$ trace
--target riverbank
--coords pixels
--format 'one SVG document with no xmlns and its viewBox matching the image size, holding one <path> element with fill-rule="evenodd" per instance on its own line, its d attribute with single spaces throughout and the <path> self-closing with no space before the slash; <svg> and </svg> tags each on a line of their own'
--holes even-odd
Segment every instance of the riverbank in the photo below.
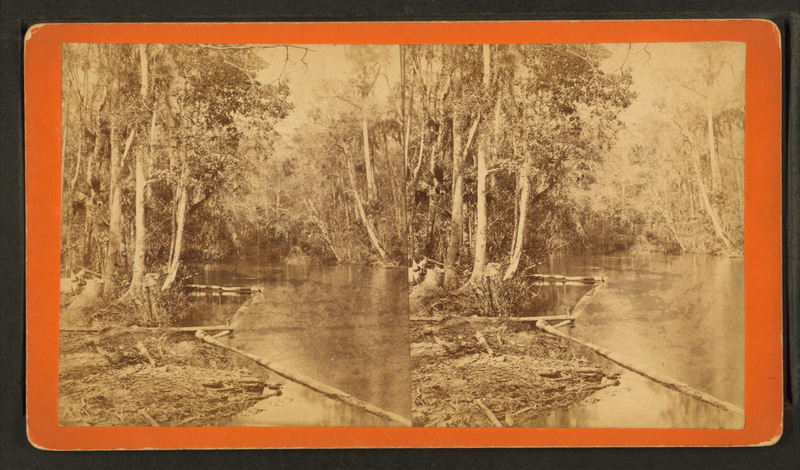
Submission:
<svg viewBox="0 0 800 470">
<path fill-rule="evenodd" d="M 198 341 L 191 332 L 177 332 L 110 327 L 99 333 L 65 332 L 60 333 L 58 415 L 62 426 L 198 426 L 223 425 L 235 416 L 267 397 L 281 394 L 282 381 L 264 372 L 253 372 L 243 367 L 241 362 L 224 351 Z"/>
<path fill-rule="evenodd" d="M 129 325 L 138 318 L 130 306 L 107 304 L 99 294 L 99 282 L 90 279 L 79 293 L 75 294 L 73 288 L 61 294 L 59 347 L 58 414 L 62 426 L 202 426 L 223 424 L 264 398 L 281 394 L 282 382 L 274 380 L 264 371 L 253 372 L 245 367 L 245 361 L 195 339 L 193 331 L 179 331 L 163 327 L 147 329 Z"/>
<path fill-rule="evenodd" d="M 432 427 L 512 427 L 528 421 L 534 416 L 590 402 L 595 392 L 619 384 L 618 373 L 609 373 L 572 354 L 565 344 L 530 325 L 515 323 L 475 321 L 471 318 L 449 316 L 437 323 L 413 322 L 411 329 L 411 353 L 413 416 L 413 426 Z"/>
</svg>

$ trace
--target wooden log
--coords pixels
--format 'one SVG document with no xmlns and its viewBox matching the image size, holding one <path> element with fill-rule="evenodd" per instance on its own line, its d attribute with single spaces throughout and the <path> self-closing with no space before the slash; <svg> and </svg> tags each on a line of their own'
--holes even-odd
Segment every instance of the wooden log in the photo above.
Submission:
<svg viewBox="0 0 800 470">
<path fill-rule="evenodd" d="M 586 307 L 589 303 L 600 286 L 595 286 L 587 292 L 583 296 L 572 310 L 570 317 L 576 317 L 581 314 Z"/>
<path fill-rule="evenodd" d="M 130 327 L 116 328 L 105 326 L 107 327 L 72 327 L 60 328 L 59 331 L 66 332 L 86 332 L 93 333 L 104 332 L 113 330 L 117 332 L 155 331 L 178 332 L 195 332 L 200 330 L 213 331 L 231 330 L 231 327 L 227 325 L 215 325 L 213 326 L 172 327 Z"/>
<path fill-rule="evenodd" d="M 540 286 L 548 286 L 552 285 L 557 286 L 585 286 L 591 283 L 577 281 L 533 281 L 531 285 Z"/>
<path fill-rule="evenodd" d="M 244 356 L 263 367 L 287 379 L 304 386 L 321 394 L 327 397 L 350 405 L 356 408 L 387 420 L 395 422 L 407 427 L 411 427 L 411 421 L 399 415 L 382 409 L 369 403 L 365 402 L 337 389 L 324 384 L 302 374 L 296 373 L 283 366 L 253 354 L 244 352 L 226 345 L 211 337 L 201 330 L 197 330 L 196 337 L 210 344 L 232 351 L 236 352 Z"/>
<path fill-rule="evenodd" d="M 604 282 L 602 278 L 593 277 L 585 276 L 569 276 L 549 274 L 531 274 L 527 276 L 529 277 L 541 280 L 550 280 L 571 281 L 587 283 L 595 283 Z"/>
<path fill-rule="evenodd" d="M 574 319 L 570 318 L 563 321 L 554 325 L 553 324 L 553 328 L 559 328 L 567 325 L 574 322 Z"/>
<path fill-rule="evenodd" d="M 476 316 L 461 318 L 455 317 L 462 321 L 471 322 L 491 322 L 498 321 L 521 322 L 535 322 L 539 320 L 550 321 L 572 321 L 572 317 L 565 315 L 557 315 L 555 316 L 521 317 L 480 317 Z M 416 322 L 428 322 L 432 323 L 441 322 L 445 317 L 438 316 L 430 317 L 424 317 L 412 316 L 409 321 Z"/>
<path fill-rule="evenodd" d="M 744 417 L 744 410 L 733 404 L 716 398 L 706 393 L 695 389 L 684 383 L 644 366 L 636 364 L 617 354 L 603 347 L 592 344 L 578 339 L 565 334 L 542 321 L 543 322 L 537 322 L 536 326 L 544 331 L 554 335 L 582 345 L 590 349 L 600 355 L 625 368 L 654 381 L 670 389 L 686 394 L 706 403 Z"/>
<path fill-rule="evenodd" d="M 241 321 L 244 316 L 249 310 L 256 296 L 254 295 L 244 302 L 237 311 L 229 323 L 231 327 L 228 329 L 234 330 L 238 325 Z"/>
<path fill-rule="evenodd" d="M 252 293 L 261 292 L 261 289 L 256 287 L 225 286 L 192 284 L 189 284 L 184 287 L 191 289 L 202 290 L 216 290 L 224 292 L 229 292 Z"/>
<path fill-rule="evenodd" d="M 473 400 L 479 407 L 487 417 L 488 417 L 495 427 L 504 427 L 495 416 L 492 411 L 485 406 L 480 399 Z"/>
<path fill-rule="evenodd" d="M 409 321 L 416 322 L 429 322 L 433 323 L 442 321 L 444 317 L 440 316 L 411 316 Z"/>
<path fill-rule="evenodd" d="M 506 318 L 506 321 L 515 322 L 526 322 L 549 321 L 560 321 L 571 320 L 571 317 L 566 315 L 557 315 L 555 316 L 549 316 L 527 317 L 510 317 Z"/>
</svg>

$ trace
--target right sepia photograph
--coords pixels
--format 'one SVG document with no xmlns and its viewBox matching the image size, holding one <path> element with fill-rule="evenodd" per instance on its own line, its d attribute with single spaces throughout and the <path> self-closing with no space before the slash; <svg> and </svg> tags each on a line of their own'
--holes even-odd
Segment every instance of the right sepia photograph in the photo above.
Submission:
<svg viewBox="0 0 800 470">
<path fill-rule="evenodd" d="M 691 43 L 407 45 L 399 49 L 408 233 L 412 424 L 419 427 L 686 428 L 743 429 L 745 404 L 744 173 L 745 113 L 745 44 L 734 42 Z"/>
</svg>

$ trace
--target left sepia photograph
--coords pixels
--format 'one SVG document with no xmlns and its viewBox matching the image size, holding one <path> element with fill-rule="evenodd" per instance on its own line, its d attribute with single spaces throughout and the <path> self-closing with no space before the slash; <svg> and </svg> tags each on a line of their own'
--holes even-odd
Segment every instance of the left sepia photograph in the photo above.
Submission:
<svg viewBox="0 0 800 470">
<path fill-rule="evenodd" d="M 398 46 L 349 45 L 135 44 L 64 43 L 61 50 L 61 221 L 58 416 L 60 426 L 411 426 L 411 402 L 405 173 L 409 147 Z"/>
</svg>

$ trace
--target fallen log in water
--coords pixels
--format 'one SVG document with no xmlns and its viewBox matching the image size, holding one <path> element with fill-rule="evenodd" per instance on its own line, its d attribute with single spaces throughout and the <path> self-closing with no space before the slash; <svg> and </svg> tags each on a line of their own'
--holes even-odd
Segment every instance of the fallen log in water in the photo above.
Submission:
<svg viewBox="0 0 800 470">
<path fill-rule="evenodd" d="M 514 322 L 527 322 L 548 321 L 571 321 L 574 319 L 567 315 L 557 315 L 555 316 L 549 316 L 527 317 L 509 317 L 504 320 Z"/>
<path fill-rule="evenodd" d="M 569 276 L 549 274 L 531 274 L 526 277 L 530 277 L 536 280 L 545 281 L 569 281 L 585 283 L 597 283 L 604 282 L 604 278 L 600 277 L 578 276 Z"/>
<path fill-rule="evenodd" d="M 592 350 L 598 354 L 625 368 L 654 381 L 670 389 L 686 394 L 706 403 L 744 417 L 744 410 L 733 404 L 716 398 L 704 392 L 694 389 L 688 385 L 647 367 L 631 362 L 619 355 L 603 347 L 588 343 L 565 334 L 542 321 L 535 324 L 540 329 L 556 336 L 578 343 Z"/>
<path fill-rule="evenodd" d="M 570 320 L 565 320 L 554 325 L 553 324 L 553 328 L 560 328 L 567 325 L 571 323 L 573 323 L 574 319 L 568 319 Z"/>
<path fill-rule="evenodd" d="M 522 317 L 480 317 L 476 316 L 461 318 L 458 320 L 472 322 L 489 322 L 498 321 L 521 322 L 535 322 L 540 320 L 547 321 L 572 321 L 573 317 L 565 315 L 559 315 L 555 316 Z M 409 321 L 416 322 L 428 322 L 433 323 L 440 322 L 447 317 L 435 316 L 428 317 L 426 316 L 412 316 Z"/>
<path fill-rule="evenodd" d="M 595 286 L 587 292 L 583 296 L 572 310 L 571 313 L 571 317 L 577 317 L 586 307 L 589 303 L 599 287 L 600 286 Z"/>
<path fill-rule="evenodd" d="M 231 286 L 231 287 L 212 285 L 188 284 L 185 287 L 189 289 L 202 290 L 208 290 L 225 292 L 234 293 L 240 293 L 244 294 L 261 292 L 261 289 L 257 287 L 241 287 Z"/>
<path fill-rule="evenodd" d="M 348 404 L 356 408 L 380 417 L 384 419 L 402 424 L 404 426 L 411 427 L 411 421 L 397 414 L 381 409 L 376 406 L 358 399 L 346 393 L 317 381 L 309 377 L 294 372 L 283 366 L 250 353 L 244 352 L 226 345 L 211 337 L 201 330 L 197 330 L 196 337 L 210 344 L 232 351 L 236 352 L 244 356 L 265 368 L 293 382 L 300 384 L 325 396 Z"/>
<path fill-rule="evenodd" d="M 217 325 L 215 326 L 203 326 L 181 327 L 140 327 L 136 326 L 132 327 L 122 327 L 118 328 L 106 326 L 104 327 L 68 327 L 60 328 L 59 331 L 66 332 L 83 332 L 96 333 L 109 331 L 122 332 L 151 331 L 184 332 L 195 332 L 200 330 L 215 331 L 223 331 L 233 329 L 229 326 L 225 325 Z"/>
<path fill-rule="evenodd" d="M 194 297 L 218 296 L 227 297 L 239 297 L 249 295 L 252 293 L 250 292 L 231 292 L 209 291 L 192 291 L 187 294 Z"/>
<path fill-rule="evenodd" d="M 249 310 L 254 300 L 255 296 L 252 296 L 242 304 L 233 317 L 229 322 L 231 330 L 235 329 L 241 321 L 244 316 Z"/>
<path fill-rule="evenodd" d="M 585 286 L 592 283 L 588 282 L 578 281 L 565 281 L 557 280 L 549 281 L 535 280 L 530 284 L 537 286 L 551 286 L 549 285 L 558 286 Z"/>
</svg>

